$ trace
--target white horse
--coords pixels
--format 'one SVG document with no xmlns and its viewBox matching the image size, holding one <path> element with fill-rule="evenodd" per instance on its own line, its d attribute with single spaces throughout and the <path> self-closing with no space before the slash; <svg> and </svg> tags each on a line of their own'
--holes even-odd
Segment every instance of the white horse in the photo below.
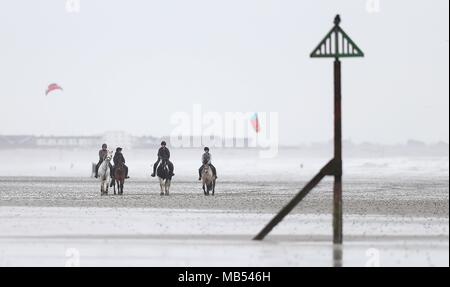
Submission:
<svg viewBox="0 0 450 287">
<path fill-rule="evenodd" d="M 108 194 L 108 190 L 110 183 L 111 179 L 110 172 L 110 160 L 111 162 L 113 152 L 112 151 L 108 151 L 107 155 L 100 166 L 98 172 L 99 178 L 101 182 L 101 195 L 106 195 Z"/>
<path fill-rule="evenodd" d="M 215 190 L 216 176 L 213 174 L 212 169 L 209 164 L 204 164 L 202 170 L 202 187 L 205 195 L 209 195 L 211 190 L 214 197 Z"/>
<path fill-rule="evenodd" d="M 172 176 L 169 170 L 167 163 L 167 161 L 163 160 L 157 169 L 157 177 L 158 175 L 161 190 L 160 195 L 164 195 L 168 196 L 169 195 L 169 191 L 170 189 Z"/>
</svg>

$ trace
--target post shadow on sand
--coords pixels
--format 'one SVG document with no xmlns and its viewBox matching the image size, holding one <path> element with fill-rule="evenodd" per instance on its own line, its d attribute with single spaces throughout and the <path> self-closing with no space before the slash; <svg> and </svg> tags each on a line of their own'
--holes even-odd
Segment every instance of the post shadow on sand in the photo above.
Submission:
<svg viewBox="0 0 450 287">
<path fill-rule="evenodd" d="M 282 221 L 285 216 L 289 214 L 324 177 L 329 176 L 334 176 L 333 197 L 333 266 L 338 267 L 342 266 L 343 252 L 342 246 L 343 240 L 343 221 L 342 198 L 342 151 L 341 96 L 341 65 L 340 58 L 357 57 L 365 57 L 362 51 L 343 30 L 340 26 L 341 19 L 338 14 L 334 20 L 334 26 L 331 30 L 319 44 L 310 55 L 311 58 L 334 58 L 334 154 L 334 158 L 329 161 L 319 172 L 260 232 L 259 234 L 254 237 L 254 240 L 262 240 L 271 232 L 274 227 Z"/>
</svg>

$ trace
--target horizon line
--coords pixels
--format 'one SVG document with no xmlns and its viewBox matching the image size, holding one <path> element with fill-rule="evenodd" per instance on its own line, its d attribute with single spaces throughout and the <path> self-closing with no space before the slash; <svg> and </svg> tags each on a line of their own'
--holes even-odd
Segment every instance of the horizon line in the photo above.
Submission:
<svg viewBox="0 0 450 287">
<path fill-rule="evenodd" d="M 92 134 L 77 134 L 69 135 L 47 134 L 6 134 L 0 133 L 0 137 L 38 137 L 49 138 L 54 137 L 65 138 L 76 137 L 80 138 L 93 137 L 103 137 L 109 134 L 119 133 L 124 134 L 130 137 L 149 137 L 157 139 L 165 139 L 167 140 L 171 138 L 171 136 L 157 136 L 149 134 L 143 135 L 137 135 L 129 133 L 122 131 L 109 131 L 104 133 Z M 392 146 L 407 145 L 413 143 L 419 144 L 423 144 L 427 146 L 431 146 L 441 144 L 449 145 L 449 141 L 444 140 L 428 141 L 417 139 L 412 138 L 405 140 L 401 142 L 391 143 L 386 143 L 366 140 L 362 141 L 355 141 L 350 138 L 346 138 L 348 139 L 343 139 L 343 143 L 349 143 L 357 145 L 361 145 L 368 144 L 373 145 L 388 146 Z M 297 142 L 290 144 L 277 145 L 280 147 L 293 147 L 301 145 L 306 145 L 329 144 L 333 142 L 332 137 L 328 140 L 322 140 L 306 142 Z M 239 137 L 227 138 L 216 135 L 214 136 L 222 139 L 247 140 L 251 137 Z M 201 135 L 182 135 L 191 138 L 200 137 L 205 137 Z"/>
</svg>

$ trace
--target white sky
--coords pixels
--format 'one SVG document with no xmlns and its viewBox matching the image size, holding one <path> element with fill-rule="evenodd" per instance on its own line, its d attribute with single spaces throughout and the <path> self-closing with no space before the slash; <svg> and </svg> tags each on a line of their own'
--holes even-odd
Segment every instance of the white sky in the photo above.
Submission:
<svg viewBox="0 0 450 287">
<path fill-rule="evenodd" d="M 0 134 L 75 134 L 88 135 L 113 130 L 123 130 L 136 135 L 168 135 L 174 127 L 170 123 L 171 114 L 178 111 L 191 112 L 193 103 L 202 103 L 204 111 L 232 112 L 265 111 L 280 112 L 280 144 L 329 140 L 332 136 L 332 59 L 310 59 L 309 54 L 330 28 L 335 14 L 341 13 L 343 28 L 366 53 L 366 59 L 343 59 L 343 137 L 359 142 L 399 143 L 412 138 L 428 142 L 449 141 L 449 41 L 449 0 L 380 0 L 380 13 L 368 13 L 365 0 L 314 0 L 309 1 L 287 0 L 178 0 L 142 1 L 82 0 L 80 13 L 67 13 L 64 0 L 0 0 Z M 59 83 L 65 90 L 46 97 L 44 93 L 47 85 L 54 82 Z"/>
</svg>

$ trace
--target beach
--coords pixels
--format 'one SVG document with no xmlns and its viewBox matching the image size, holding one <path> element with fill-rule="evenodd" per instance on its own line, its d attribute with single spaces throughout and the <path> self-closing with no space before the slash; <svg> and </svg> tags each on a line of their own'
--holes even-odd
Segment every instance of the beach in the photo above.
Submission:
<svg viewBox="0 0 450 287">
<path fill-rule="evenodd" d="M 126 182 L 124 195 L 100 196 L 99 183 L 95 178 L 67 177 L 0 177 L 0 266 L 7 266 L 333 266 L 332 221 L 332 178 L 325 180 L 304 199 L 273 231 L 263 242 L 251 240 L 264 226 L 296 193 L 306 183 L 301 181 L 284 183 L 266 181 L 218 180 L 215 196 L 204 196 L 199 182 L 174 179 L 170 196 L 160 196 L 158 181 L 152 178 L 131 179 Z M 344 225 L 343 266 L 448 266 L 449 228 L 449 206 L 448 177 L 402 178 L 356 178 L 346 179 L 344 186 Z"/>
</svg>

